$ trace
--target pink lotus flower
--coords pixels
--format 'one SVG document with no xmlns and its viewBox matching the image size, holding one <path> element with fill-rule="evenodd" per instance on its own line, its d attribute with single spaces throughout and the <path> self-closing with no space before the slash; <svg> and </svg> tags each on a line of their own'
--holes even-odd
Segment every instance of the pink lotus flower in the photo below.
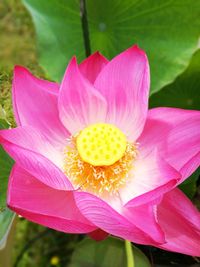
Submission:
<svg viewBox="0 0 200 267">
<path fill-rule="evenodd" d="M 17 213 L 32 221 L 63 232 L 72 233 L 86 233 L 97 239 L 103 238 L 109 234 L 137 243 L 151 245 L 164 249 L 200 257 L 200 214 L 190 201 L 176 186 L 186 179 L 198 167 L 200 160 L 199 144 L 200 140 L 200 112 L 170 108 L 156 108 L 148 111 L 149 73 L 149 67 L 147 57 L 143 51 L 134 46 L 115 57 L 110 62 L 97 52 L 78 65 L 74 57 L 68 66 L 61 85 L 35 78 L 24 67 L 16 67 L 14 72 L 13 91 L 13 106 L 18 128 L 0 131 L 0 142 L 4 148 L 16 162 L 10 175 L 8 194 L 8 206 Z"/>
</svg>

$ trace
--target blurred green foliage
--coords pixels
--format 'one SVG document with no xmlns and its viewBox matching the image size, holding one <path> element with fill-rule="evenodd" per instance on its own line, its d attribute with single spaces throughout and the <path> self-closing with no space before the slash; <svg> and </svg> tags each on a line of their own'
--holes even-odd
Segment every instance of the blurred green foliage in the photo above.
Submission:
<svg viewBox="0 0 200 267">
<path fill-rule="evenodd" d="M 0 175 L 0 210 L 4 208 L 5 208 L 6 204 L 6 197 L 7 191 L 8 179 L 10 172 L 12 166 L 14 162 L 3 149 L 4 148 L 0 147 L 0 164 L 1 168 Z"/>
<path fill-rule="evenodd" d="M 0 145 L 0 164 L 1 168 L 0 175 L 0 248 L 4 247 L 5 246 L 11 225 L 14 218 L 14 213 L 10 211 L 10 210 L 6 208 L 6 200 L 7 190 L 8 180 L 11 168 L 14 162 L 3 149 Z M 4 111 L 3 110 L 0 105 L 0 129 L 8 128 L 10 126 L 6 120 Z"/>
<path fill-rule="evenodd" d="M 75 248 L 77 244 L 83 237 L 77 235 L 63 234 L 62 232 L 58 232 L 30 222 L 20 217 L 17 224 L 15 245 L 13 253 L 13 267 L 49 267 L 53 266 L 62 267 L 67 267 L 70 261 L 72 253 Z M 59 261 L 57 265 L 53 265 L 52 258 L 57 257 Z"/>
<path fill-rule="evenodd" d="M 35 33 L 32 21 L 27 11 L 22 4 L 20 0 L 1 0 L 0 3 L 0 70 L 0 103 L 6 111 L 7 117 L 10 123 L 14 126 L 15 124 L 13 116 L 11 101 L 11 92 L 12 74 L 14 65 L 23 65 L 29 68 L 34 73 L 38 75 L 43 76 L 43 72 L 39 65 L 37 61 Z"/>
<path fill-rule="evenodd" d="M 182 191 L 185 192 L 186 195 L 191 199 L 193 199 L 197 193 L 197 182 L 199 178 L 200 174 L 200 168 L 198 168 L 194 173 L 179 186 Z"/>
<path fill-rule="evenodd" d="M 88 238 L 86 238 L 77 244 L 76 249 L 73 253 L 69 267 L 109 267 L 113 266 L 114 267 L 118 267 L 127 266 L 127 264 L 124 246 L 124 242 L 119 239 L 110 237 L 105 240 L 100 242 L 97 242 Z M 145 255 L 136 247 L 132 246 L 134 257 L 135 267 L 150 267 L 149 261 Z"/>
<path fill-rule="evenodd" d="M 0 249 L 2 249 L 6 244 L 6 243 L 11 226 L 14 219 L 14 213 L 7 208 L 4 209 L 4 210 L 0 212 L 0 243 Z"/>
</svg>

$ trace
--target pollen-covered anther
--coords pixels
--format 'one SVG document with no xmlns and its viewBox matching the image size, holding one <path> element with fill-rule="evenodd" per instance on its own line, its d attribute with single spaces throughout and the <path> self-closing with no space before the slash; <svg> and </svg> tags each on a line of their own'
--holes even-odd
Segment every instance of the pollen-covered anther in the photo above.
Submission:
<svg viewBox="0 0 200 267">
<path fill-rule="evenodd" d="M 72 137 L 71 140 L 67 146 L 65 152 L 65 162 L 64 171 L 73 184 L 75 188 L 79 189 L 99 195 L 106 194 L 117 194 L 120 188 L 121 188 L 128 182 L 130 169 L 135 165 L 133 163 L 137 156 L 137 144 L 133 144 L 127 141 L 125 136 L 119 129 L 112 125 L 108 124 L 95 124 L 80 132 L 76 137 Z M 94 134 L 97 134 L 94 142 L 93 140 Z M 105 153 L 101 153 L 100 150 L 105 151 Z M 108 151 L 105 150 L 110 145 Z M 94 156 L 96 155 L 100 156 L 97 158 Z M 87 151 L 85 153 L 84 146 Z M 110 154 L 107 152 L 111 150 Z M 87 152 L 91 152 L 88 155 Z"/>
</svg>

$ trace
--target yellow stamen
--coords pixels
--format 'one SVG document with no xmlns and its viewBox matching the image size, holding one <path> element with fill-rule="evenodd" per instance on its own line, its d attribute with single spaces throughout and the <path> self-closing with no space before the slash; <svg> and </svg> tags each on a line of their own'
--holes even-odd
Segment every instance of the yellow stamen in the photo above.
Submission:
<svg viewBox="0 0 200 267">
<path fill-rule="evenodd" d="M 114 125 L 102 123 L 97 123 L 99 124 L 94 124 L 88 127 L 81 131 L 76 140 L 77 144 L 77 149 L 82 160 L 95 166 L 108 166 L 113 164 L 121 158 L 125 152 L 126 148 L 126 136 L 116 127 Z"/>
<path fill-rule="evenodd" d="M 136 158 L 138 153 L 137 150 L 137 145 L 126 141 L 126 138 L 120 130 L 113 125 L 105 124 L 94 124 L 80 132 L 79 135 L 70 139 L 65 151 L 65 162 L 64 171 L 74 185 L 76 189 L 79 189 L 99 195 L 106 194 L 117 194 L 120 188 L 122 188 L 128 181 L 131 168 L 133 168 L 133 162 Z M 98 132 L 95 140 L 94 134 Z M 99 156 L 99 158 L 95 158 L 95 154 Z M 117 140 L 119 136 L 121 141 Z M 111 134 L 107 134 L 110 130 Z M 105 149 L 109 146 L 109 150 Z M 91 154 L 87 154 L 88 150 Z M 109 158 L 105 157 L 109 154 Z M 116 148 L 120 145 L 119 149 Z M 94 140 L 89 138 L 94 138 Z"/>
</svg>

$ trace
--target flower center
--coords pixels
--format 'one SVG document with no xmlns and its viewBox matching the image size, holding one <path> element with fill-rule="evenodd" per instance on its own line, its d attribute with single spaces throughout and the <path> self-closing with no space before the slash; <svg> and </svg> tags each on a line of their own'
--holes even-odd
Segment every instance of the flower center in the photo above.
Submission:
<svg viewBox="0 0 200 267">
<path fill-rule="evenodd" d="M 78 189 L 93 193 L 97 195 L 118 194 L 119 190 L 125 185 L 129 179 L 130 170 L 134 167 L 134 161 L 138 154 L 137 144 L 131 143 L 127 141 L 125 135 L 116 127 L 110 124 L 98 123 L 99 124 L 94 124 L 84 129 L 77 135 L 70 138 L 64 152 L 65 154 L 64 172 L 74 185 L 76 189 Z"/>
<path fill-rule="evenodd" d="M 81 131 L 76 140 L 77 145 L 77 149 L 82 160 L 94 166 L 108 166 L 113 164 L 121 158 L 124 154 L 126 150 L 127 141 L 126 140 L 126 136 L 116 127 L 114 125 L 102 123 L 94 124 Z"/>
</svg>

